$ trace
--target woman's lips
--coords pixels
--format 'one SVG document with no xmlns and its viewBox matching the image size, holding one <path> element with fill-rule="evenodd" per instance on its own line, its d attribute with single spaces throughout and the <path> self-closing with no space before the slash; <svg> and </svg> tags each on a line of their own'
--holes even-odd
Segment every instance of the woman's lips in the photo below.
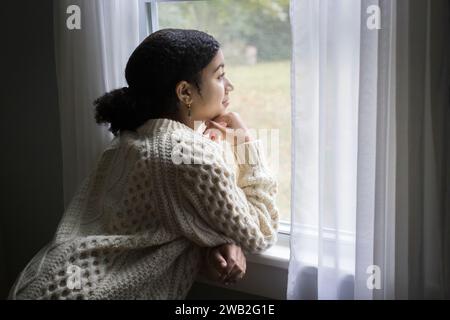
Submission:
<svg viewBox="0 0 450 320">
<path fill-rule="evenodd" d="M 222 103 L 226 108 L 229 104 L 229 101 L 227 100 Z"/>
</svg>

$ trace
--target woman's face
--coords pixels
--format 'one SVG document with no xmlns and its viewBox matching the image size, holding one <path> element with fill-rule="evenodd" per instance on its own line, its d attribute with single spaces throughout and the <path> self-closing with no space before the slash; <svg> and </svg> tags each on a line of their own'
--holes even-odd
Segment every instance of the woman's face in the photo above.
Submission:
<svg viewBox="0 0 450 320">
<path fill-rule="evenodd" d="M 221 49 L 219 49 L 217 53 L 210 63 L 201 71 L 202 83 L 200 84 L 201 90 L 201 95 L 199 94 L 195 85 L 191 84 L 189 92 L 191 93 L 191 119 L 195 121 L 204 121 L 212 119 L 225 112 L 226 109 L 229 103 L 229 92 L 235 89 L 229 79 L 225 76 L 224 65 L 224 57 Z M 187 109 L 186 105 L 182 105 L 183 112 L 187 113 Z"/>
</svg>

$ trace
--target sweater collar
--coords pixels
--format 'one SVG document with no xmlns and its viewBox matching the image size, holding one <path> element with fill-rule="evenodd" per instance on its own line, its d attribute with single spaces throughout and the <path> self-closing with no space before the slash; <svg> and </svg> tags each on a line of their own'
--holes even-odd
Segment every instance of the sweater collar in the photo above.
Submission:
<svg viewBox="0 0 450 320">
<path fill-rule="evenodd" d="M 150 119 L 146 121 L 146 122 L 136 129 L 137 132 L 142 135 L 146 135 L 155 133 L 163 131 L 174 131 L 180 129 L 187 130 L 193 133 L 196 132 L 203 132 L 202 129 L 204 130 L 204 123 L 199 127 L 194 130 L 188 126 L 181 122 L 174 120 L 166 118 L 156 118 L 154 119 Z"/>
</svg>

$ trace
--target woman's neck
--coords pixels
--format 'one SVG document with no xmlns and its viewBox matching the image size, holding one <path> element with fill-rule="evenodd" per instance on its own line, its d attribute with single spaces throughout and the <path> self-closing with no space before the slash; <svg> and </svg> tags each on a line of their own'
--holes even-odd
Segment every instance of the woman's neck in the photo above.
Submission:
<svg viewBox="0 0 450 320">
<path fill-rule="evenodd" d="M 193 130 L 195 130 L 195 123 L 193 119 L 188 117 L 188 116 L 180 112 L 176 113 L 178 114 L 166 114 L 161 116 L 162 118 L 166 118 L 172 120 L 180 122 L 189 127 Z"/>
</svg>

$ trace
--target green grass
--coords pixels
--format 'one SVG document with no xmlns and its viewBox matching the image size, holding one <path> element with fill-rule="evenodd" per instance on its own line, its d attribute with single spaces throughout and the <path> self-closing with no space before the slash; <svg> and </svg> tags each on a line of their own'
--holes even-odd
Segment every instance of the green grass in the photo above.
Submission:
<svg viewBox="0 0 450 320">
<path fill-rule="evenodd" d="M 281 61 L 277 62 L 259 63 L 255 65 L 245 66 L 226 66 L 226 72 L 228 77 L 232 82 L 235 90 L 230 93 L 230 105 L 229 110 L 238 112 L 250 128 L 259 129 L 279 129 L 279 139 L 278 170 L 275 171 L 279 185 L 277 200 L 281 220 L 286 220 L 290 221 L 290 205 L 291 159 L 291 109 L 290 86 L 290 61 Z"/>
</svg>

